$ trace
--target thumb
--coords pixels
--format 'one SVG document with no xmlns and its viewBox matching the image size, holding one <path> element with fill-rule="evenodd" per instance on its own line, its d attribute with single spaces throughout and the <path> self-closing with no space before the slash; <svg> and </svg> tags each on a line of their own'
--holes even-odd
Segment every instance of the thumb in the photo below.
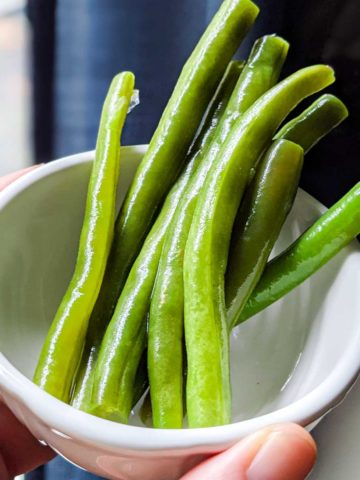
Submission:
<svg viewBox="0 0 360 480">
<path fill-rule="evenodd" d="M 203 480 L 210 478 L 214 480 L 304 480 L 311 470 L 316 460 L 316 446 L 311 436 L 300 426 L 293 424 L 285 424 L 267 428 L 244 439 L 228 450 L 213 457 L 191 470 L 180 480 Z"/>
</svg>

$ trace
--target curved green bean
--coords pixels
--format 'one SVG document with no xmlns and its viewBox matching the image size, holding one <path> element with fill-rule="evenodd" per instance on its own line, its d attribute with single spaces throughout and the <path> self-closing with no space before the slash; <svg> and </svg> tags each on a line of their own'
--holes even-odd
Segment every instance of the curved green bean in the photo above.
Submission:
<svg viewBox="0 0 360 480">
<path fill-rule="evenodd" d="M 232 235 L 225 281 L 225 296 L 230 330 L 233 326 L 230 320 L 238 317 L 250 295 L 260 278 L 277 237 L 293 203 L 298 186 L 303 162 L 303 149 L 298 145 L 287 140 L 276 140 L 264 156 L 246 193 L 240 209 L 237 214 Z"/>
<path fill-rule="evenodd" d="M 269 144 L 277 128 L 290 111 L 304 98 L 322 89 L 334 81 L 334 72 L 329 66 L 317 65 L 300 70 L 284 80 L 260 97 L 235 124 L 231 131 L 228 139 L 220 151 L 214 164 L 207 177 L 196 207 L 185 250 L 184 265 L 185 335 L 188 365 L 187 388 L 187 412 L 190 427 L 202 427 L 227 423 L 230 419 L 231 401 L 229 362 L 229 339 L 224 290 L 224 277 L 232 228 L 238 208 L 252 168 L 263 151 Z"/>
<path fill-rule="evenodd" d="M 130 295 L 132 299 L 132 310 L 140 317 L 143 313 L 143 308 L 137 306 L 143 290 L 134 290 L 131 278 L 136 282 L 140 282 L 144 289 L 151 287 L 156 272 L 159 253 L 161 250 L 164 234 L 173 215 L 180 197 L 200 161 L 200 154 L 211 139 L 217 125 L 224 111 L 230 96 L 243 67 L 243 62 L 231 61 L 212 100 L 209 105 L 200 131 L 188 155 L 186 168 L 179 180 L 172 188 L 152 229 L 131 272 L 130 277 L 127 281 L 124 288 L 124 295 Z M 90 409 L 93 386 L 95 365 L 103 338 L 109 319 L 105 316 L 91 315 L 88 332 L 82 358 L 76 380 L 76 384 L 72 401 L 73 406 L 79 409 L 86 410 Z"/>
<path fill-rule="evenodd" d="M 328 94 L 324 94 L 313 102 L 310 107 L 305 110 L 297 117 L 291 120 L 282 127 L 273 139 L 287 139 L 301 145 L 306 153 L 327 134 L 348 117 L 348 110 L 342 101 L 334 95 Z"/>
<path fill-rule="evenodd" d="M 159 215 L 145 241 L 142 249 L 134 263 L 119 299 L 114 314 L 103 338 L 94 372 L 94 383 L 92 391 L 91 410 L 104 417 L 119 415 L 119 420 L 124 421 L 125 414 L 124 410 L 127 403 L 121 400 L 130 396 L 128 390 L 133 391 L 134 378 L 127 377 L 127 383 L 121 381 L 123 372 L 129 362 L 138 364 L 140 359 L 132 354 L 132 346 L 147 318 L 150 302 L 150 298 L 155 278 L 163 240 L 169 224 L 178 203 L 189 181 L 199 165 L 202 150 L 211 139 L 215 128 L 230 96 L 239 74 L 241 66 L 232 63 L 219 88 L 214 100 L 215 110 L 210 109 L 208 118 L 204 125 L 210 126 L 204 142 L 200 141 L 200 148 L 194 147 L 194 152 L 184 172 L 169 194 Z M 131 371 L 136 372 L 135 364 Z"/>
<path fill-rule="evenodd" d="M 181 428 L 183 419 L 183 396 L 182 392 L 183 372 L 182 352 L 184 295 L 183 290 L 183 259 L 185 246 L 198 196 L 208 172 L 236 120 L 247 110 L 252 103 L 277 82 L 283 64 L 288 50 L 288 43 L 280 37 L 272 36 L 265 36 L 256 41 L 246 65 L 239 79 L 223 116 L 215 132 L 213 141 L 203 153 L 203 161 L 190 182 L 178 206 L 165 238 L 151 302 L 149 325 L 148 354 L 148 367 L 154 426 L 161 428 Z"/>
<path fill-rule="evenodd" d="M 240 316 L 234 323 L 239 324 L 262 310 L 273 303 L 299 285 L 319 269 L 360 233 L 360 181 L 352 189 L 325 213 L 287 249 L 268 263 L 259 282 L 255 288 Z"/>
<path fill-rule="evenodd" d="M 96 148 L 96 153 L 89 184 L 84 220 L 81 234 L 76 265 L 72 278 L 53 321 L 43 346 L 34 376 L 34 381 L 43 389 L 62 400 L 68 402 L 73 381 L 81 356 L 89 318 L 101 286 L 114 229 L 116 194 L 119 171 L 120 143 L 119 139 L 126 117 L 134 85 L 134 75 L 128 71 L 116 76 L 112 82 L 102 112 Z"/>
</svg>

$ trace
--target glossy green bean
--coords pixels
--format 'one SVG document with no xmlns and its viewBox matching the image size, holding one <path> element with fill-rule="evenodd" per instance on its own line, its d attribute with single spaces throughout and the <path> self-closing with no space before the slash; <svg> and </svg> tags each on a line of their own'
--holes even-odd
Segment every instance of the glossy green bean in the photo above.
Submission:
<svg viewBox="0 0 360 480">
<path fill-rule="evenodd" d="M 100 123 L 95 158 L 89 183 L 84 220 L 80 240 L 76 265 L 72 278 L 54 319 L 42 349 L 33 380 L 43 389 L 62 400 L 68 402 L 76 370 L 80 360 L 90 315 L 99 292 L 112 239 L 115 219 L 116 195 L 119 171 L 120 144 L 119 139 L 125 120 L 134 85 L 134 75 L 128 71 L 115 76 L 104 104 Z"/>
<path fill-rule="evenodd" d="M 158 259 L 162 246 L 163 237 L 176 208 L 178 202 L 188 182 L 196 169 L 201 159 L 201 152 L 211 140 L 212 136 L 228 102 L 229 98 L 243 67 L 243 62 L 231 61 L 212 100 L 209 105 L 201 128 L 187 158 L 187 167 L 178 181 L 171 190 L 153 227 L 136 261 L 124 288 L 121 299 L 131 297 L 131 308 L 128 313 L 135 311 L 141 323 L 144 319 L 143 314 L 146 303 L 139 307 L 137 302 L 141 301 L 142 294 L 152 288 L 153 279 L 156 273 Z M 86 410 L 90 409 L 93 386 L 95 365 L 98 355 L 102 339 L 108 323 L 107 316 L 91 315 L 89 327 L 81 362 L 77 377 L 72 403 L 78 409 Z M 142 285 L 142 289 L 133 289 L 132 280 Z M 117 311 L 121 310 L 120 305 Z"/>
<path fill-rule="evenodd" d="M 281 298 L 308 278 L 332 258 L 354 238 L 360 234 L 360 181 L 343 197 L 325 213 L 286 250 L 268 263 L 259 282 L 253 292 L 240 316 L 235 323 L 239 324 L 254 315 Z"/>
<path fill-rule="evenodd" d="M 334 72 L 329 66 L 317 65 L 300 70 L 284 80 L 263 95 L 238 119 L 207 177 L 196 207 L 185 250 L 184 265 L 185 335 L 188 365 L 187 388 L 187 412 L 190 427 L 202 427 L 229 423 L 231 400 L 229 362 L 229 339 L 224 290 L 224 277 L 232 228 L 238 208 L 252 168 L 263 151 L 269 144 L 277 128 L 291 110 L 304 98 L 322 89 L 334 81 Z"/>
<path fill-rule="evenodd" d="M 149 325 L 148 354 L 148 367 L 154 426 L 161 428 L 181 428 L 183 417 L 183 396 L 182 392 L 183 372 L 182 352 L 184 295 L 183 290 L 183 260 L 185 246 L 198 196 L 207 174 L 215 159 L 233 124 L 249 107 L 256 100 L 277 82 L 283 64 L 288 50 L 288 43 L 280 37 L 272 36 L 265 36 L 256 41 L 246 65 L 239 79 L 223 116 L 216 130 L 213 141 L 203 153 L 203 161 L 190 182 L 178 206 L 165 238 L 151 302 Z"/>
<path fill-rule="evenodd" d="M 238 317 L 250 295 L 259 280 L 283 224 L 292 206 L 298 186 L 303 162 L 303 149 L 298 145 L 287 140 L 276 140 L 263 158 L 249 187 L 236 217 L 232 235 L 225 281 L 225 296 L 230 329 L 234 326 L 230 320 Z"/>
<path fill-rule="evenodd" d="M 348 110 L 342 101 L 335 96 L 330 94 L 324 94 L 313 102 L 310 107 L 305 110 L 297 117 L 291 120 L 275 135 L 274 139 L 287 139 L 301 145 L 306 153 L 327 134 L 348 117 Z"/>
<path fill-rule="evenodd" d="M 215 110 L 210 109 L 204 128 L 205 138 L 200 141 L 199 147 L 195 147 L 188 165 L 183 174 L 170 192 L 160 213 L 145 241 L 143 247 L 132 268 L 119 299 L 113 316 L 104 336 L 94 372 L 94 383 L 92 393 L 92 411 L 101 416 L 114 418 L 119 412 L 119 420 L 124 421 L 125 398 L 129 398 L 129 392 L 134 390 L 134 378 L 127 377 L 127 383 L 121 381 L 123 372 L 129 362 L 138 364 L 140 359 L 132 354 L 132 346 L 142 326 L 146 321 L 150 304 L 150 298 L 155 278 L 163 240 L 169 224 L 178 203 L 189 181 L 199 165 L 202 149 L 210 142 L 214 131 L 234 87 L 242 66 L 236 63 L 232 63 L 219 87 L 214 99 Z M 136 372 L 135 364 L 131 371 Z"/>
<path fill-rule="evenodd" d="M 114 239 L 101 290 L 92 315 L 95 323 L 109 322 L 131 267 L 141 248 L 144 240 L 163 201 L 183 167 L 189 147 L 194 138 L 204 113 L 230 61 L 258 14 L 258 7 L 249 0 L 225 0 L 211 22 L 184 66 L 143 159 L 135 175 L 116 222 Z"/>
</svg>

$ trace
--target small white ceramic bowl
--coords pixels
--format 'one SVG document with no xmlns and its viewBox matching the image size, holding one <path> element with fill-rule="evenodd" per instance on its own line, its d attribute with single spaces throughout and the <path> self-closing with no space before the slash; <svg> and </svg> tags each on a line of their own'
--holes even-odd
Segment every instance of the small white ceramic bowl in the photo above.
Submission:
<svg viewBox="0 0 360 480">
<path fill-rule="evenodd" d="M 232 336 L 233 424 L 225 426 L 203 429 L 165 431 L 141 427 L 135 413 L 129 426 L 100 419 L 76 410 L 45 393 L 30 381 L 43 340 L 72 272 L 82 220 L 93 151 L 62 159 L 33 171 L 13 184 L 0 194 L 0 356 L 0 397 L 39 440 L 43 441 L 72 462 L 88 470 L 108 478 L 130 480 L 174 480 L 209 454 L 221 451 L 246 435 L 264 426 L 280 422 L 295 422 L 310 427 L 339 402 L 353 383 L 360 368 L 360 315 L 359 294 L 360 250 L 355 241 L 314 276 L 286 297 L 235 330 Z M 324 207 L 300 189 L 292 212 L 285 225 L 275 250 L 282 250 L 324 211 Z M 120 202 L 147 147 L 143 146 L 123 147 L 119 192 Z"/>
</svg>

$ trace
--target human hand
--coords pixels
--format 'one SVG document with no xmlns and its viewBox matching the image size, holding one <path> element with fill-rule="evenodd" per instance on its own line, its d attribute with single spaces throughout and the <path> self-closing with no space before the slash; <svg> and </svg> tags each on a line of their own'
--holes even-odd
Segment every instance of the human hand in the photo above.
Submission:
<svg viewBox="0 0 360 480">
<path fill-rule="evenodd" d="M 33 469 L 49 461 L 55 454 L 50 448 L 43 446 L 34 438 L 24 425 L 21 424 L 7 407 L 0 402 L 0 480 L 6 480 L 11 479 L 15 476 Z"/>
<path fill-rule="evenodd" d="M 284 424 L 267 428 L 247 437 L 228 450 L 215 456 L 200 464 L 180 479 L 183 480 L 304 480 L 312 469 L 316 459 L 317 449 L 314 441 L 308 432 L 300 426 L 293 424 Z"/>
</svg>

